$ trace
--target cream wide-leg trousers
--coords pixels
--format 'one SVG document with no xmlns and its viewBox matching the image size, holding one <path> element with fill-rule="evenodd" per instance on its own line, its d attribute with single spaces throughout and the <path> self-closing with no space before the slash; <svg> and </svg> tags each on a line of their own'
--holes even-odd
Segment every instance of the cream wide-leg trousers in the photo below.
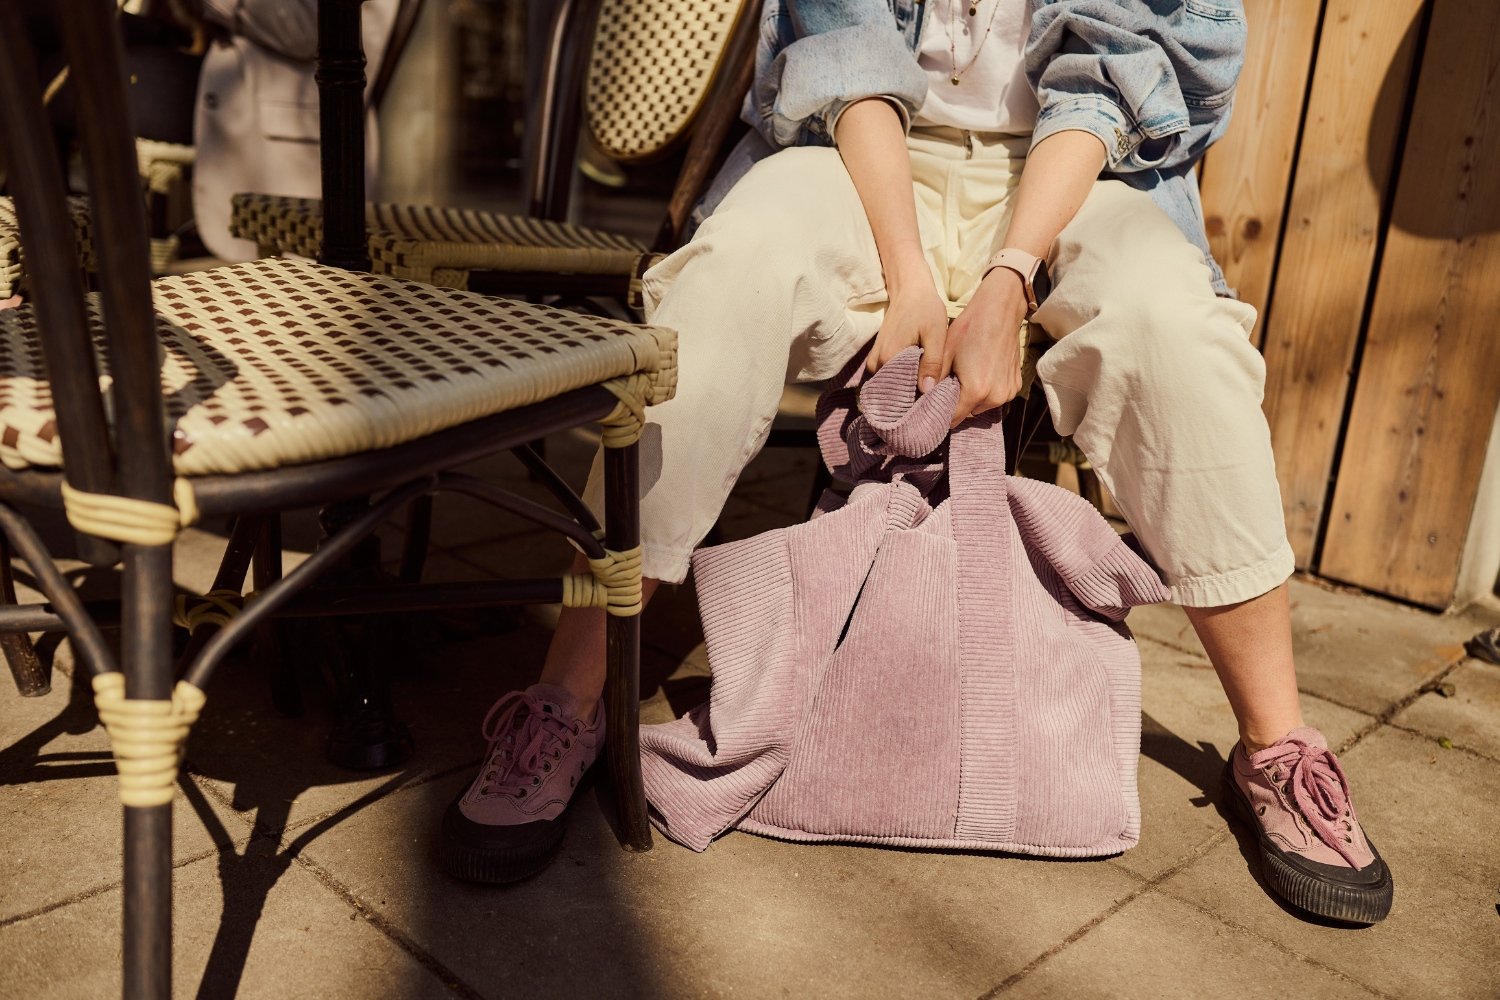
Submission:
<svg viewBox="0 0 1500 1000">
<path fill-rule="evenodd" d="M 1055 425 L 1083 450 L 1181 605 L 1211 607 L 1243 601 L 1273 589 L 1293 572 L 1262 399 L 1265 364 L 1248 338 L 1257 316 L 1252 306 L 1215 296 L 1201 255 L 1147 195 L 1114 180 L 1100 180 L 1059 238 L 1049 263 L 1055 287 L 1032 321 L 1056 341 L 1037 368 Z M 650 409 L 641 452 L 644 575 L 672 583 L 685 579 L 692 551 L 714 525 L 737 478 L 767 438 L 786 381 L 828 379 L 878 332 L 887 299 L 876 245 L 856 190 L 835 148 L 791 148 L 762 160 L 736 185 L 691 242 L 645 274 L 646 320 L 679 331 L 679 382 L 675 399 Z M 909 139 L 919 223 L 927 261 L 954 317 L 967 303 L 1007 221 L 1029 140 L 919 128 Z M 585 495 L 596 510 L 603 508 L 598 461 Z"/>
</svg>

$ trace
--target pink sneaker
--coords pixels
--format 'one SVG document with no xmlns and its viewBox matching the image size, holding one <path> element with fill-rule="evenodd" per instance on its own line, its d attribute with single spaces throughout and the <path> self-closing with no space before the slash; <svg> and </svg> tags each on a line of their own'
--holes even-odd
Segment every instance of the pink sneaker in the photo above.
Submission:
<svg viewBox="0 0 1500 1000">
<path fill-rule="evenodd" d="M 1352 804 L 1344 771 L 1319 730 L 1304 726 L 1267 748 L 1249 756 L 1237 743 L 1225 770 L 1226 791 L 1259 836 L 1265 880 L 1282 899 L 1301 909 L 1326 918 L 1360 924 L 1372 924 L 1386 917 L 1393 899 L 1393 881 L 1388 868 L 1363 831 Z"/>
<path fill-rule="evenodd" d="M 560 846 L 565 826 L 565 811 L 583 775 L 596 758 L 604 736 L 603 705 L 595 706 L 592 722 L 577 718 L 575 698 L 562 687 L 540 683 L 502 697 L 488 712 L 481 730 L 490 747 L 487 758 L 474 782 L 448 808 L 442 823 L 441 852 L 443 868 L 452 876 L 469 881 L 501 883 L 524 879 L 545 867 Z"/>
</svg>

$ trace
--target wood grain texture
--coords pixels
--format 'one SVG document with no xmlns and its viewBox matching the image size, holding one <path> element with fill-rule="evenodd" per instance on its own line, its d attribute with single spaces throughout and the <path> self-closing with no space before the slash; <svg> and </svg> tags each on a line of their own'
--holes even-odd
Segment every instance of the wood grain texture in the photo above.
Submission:
<svg viewBox="0 0 1500 1000">
<path fill-rule="evenodd" d="M 1500 8 L 1494 0 L 1436 0 L 1362 362 L 1319 569 L 1324 575 L 1435 607 L 1445 607 L 1452 598 L 1492 419 L 1500 400 L 1500 339 L 1494 327 L 1500 308 Z"/>
<path fill-rule="evenodd" d="M 1212 251 L 1239 297 L 1260 309 L 1268 300 L 1279 236 L 1320 11 L 1321 0 L 1245 0 L 1249 34 L 1246 63 L 1238 85 L 1230 128 L 1206 156 L 1201 176 L 1206 229 Z"/>
<path fill-rule="evenodd" d="M 1270 424 L 1288 530 L 1299 568 L 1310 567 L 1330 488 L 1330 476 L 1349 388 L 1349 370 L 1359 338 L 1400 126 L 1409 89 L 1412 58 L 1424 0 L 1386 0 L 1378 5 L 1361 0 L 1328 0 L 1271 305 L 1262 320 L 1263 349 L 1267 365 L 1265 411 Z"/>
</svg>

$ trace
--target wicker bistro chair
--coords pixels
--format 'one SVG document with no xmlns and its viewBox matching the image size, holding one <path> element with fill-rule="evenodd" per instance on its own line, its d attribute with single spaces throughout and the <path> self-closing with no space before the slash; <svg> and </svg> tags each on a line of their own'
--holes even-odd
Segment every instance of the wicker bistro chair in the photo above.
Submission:
<svg viewBox="0 0 1500 1000">
<path fill-rule="evenodd" d="M 14 199 L 0 196 L 0 299 L 7 299 L 27 292 L 27 279 L 19 224 Z M 93 273 L 95 265 L 87 199 L 82 197 L 68 197 L 67 211 L 77 249 L 76 261 L 83 272 Z"/>
<path fill-rule="evenodd" d="M 168 218 L 170 200 L 190 178 L 196 156 L 196 147 L 136 137 L 135 142 L 137 169 L 149 216 L 152 274 L 163 275 L 177 258 L 181 240 Z M 0 197 L 0 301 L 26 292 L 24 260 L 13 198 Z M 377 111 L 387 91 L 426 0 L 400 0 L 383 61 L 370 91 L 369 106 Z M 90 233 L 87 198 L 80 196 L 68 198 L 79 252 L 79 266 L 91 277 L 96 269 Z M 53 82 L 55 87 L 65 84 L 66 75 Z"/>
<path fill-rule="evenodd" d="M 136 151 L 140 182 L 151 219 L 150 236 L 150 259 L 153 274 L 163 274 L 177 257 L 180 240 L 167 223 L 168 199 L 182 183 L 192 165 L 195 155 L 195 147 L 137 138 Z M 27 292 L 24 255 L 14 199 L 0 196 L 0 300 Z M 88 198 L 81 196 L 68 197 L 68 208 L 74 231 L 78 265 L 86 275 L 93 276 L 97 266 L 92 244 Z"/>
<path fill-rule="evenodd" d="M 171 809 L 178 767 L 210 676 L 233 645 L 273 615 L 391 612 L 402 608 L 548 602 L 605 608 L 609 613 L 608 736 L 626 846 L 650 846 L 636 750 L 640 595 L 637 442 L 645 407 L 671 396 L 675 380 L 673 332 L 295 261 L 259 261 L 150 282 L 146 219 L 133 174 L 118 37 L 106 6 L 91 0 L 60 0 L 76 79 L 98 241 L 100 293 L 83 293 L 54 149 L 45 137 L 34 59 L 14 6 L 0 3 L 0 120 L 34 286 L 33 304 L 0 314 L 0 532 L 29 567 L 51 603 L 16 605 L 5 559 L 0 634 L 66 631 L 92 683 L 99 714 L 114 747 L 125 814 L 124 987 L 126 997 L 167 997 L 171 980 Z M 588 557 L 591 572 L 549 579 L 461 584 L 317 588 L 318 578 L 400 507 L 438 490 L 468 493 L 561 532 Z M 447 469 L 558 429 L 598 420 L 605 426 L 607 502 L 604 531 L 562 482 L 545 476 L 564 512 Z M 238 518 L 219 581 L 231 587 L 177 609 L 179 617 L 204 624 L 175 669 L 171 661 L 172 541 L 180 529 L 203 516 Z M 369 496 L 368 506 L 282 579 L 279 565 L 255 567 L 259 590 L 248 603 L 240 594 L 257 521 L 270 524 L 279 510 Z M 98 566 L 122 565 L 122 600 L 83 604 L 62 576 L 21 506 L 64 511 L 83 559 Z M 120 628 L 118 654 L 103 640 L 102 627 Z"/>
<path fill-rule="evenodd" d="M 641 273 L 680 242 L 690 209 L 700 195 L 750 83 L 756 29 L 753 0 L 560 0 L 555 8 L 535 129 L 539 137 L 525 215 L 448 208 L 377 203 L 366 205 L 371 266 L 376 272 L 485 293 L 617 297 L 638 309 Z M 599 149 L 621 162 L 644 162 L 659 158 L 688 140 L 689 148 L 659 234 L 653 243 L 565 222 L 580 114 Z M 231 227 L 236 236 L 257 241 L 263 254 L 315 255 L 323 232 L 320 202 L 241 192 L 234 199 Z"/>
</svg>

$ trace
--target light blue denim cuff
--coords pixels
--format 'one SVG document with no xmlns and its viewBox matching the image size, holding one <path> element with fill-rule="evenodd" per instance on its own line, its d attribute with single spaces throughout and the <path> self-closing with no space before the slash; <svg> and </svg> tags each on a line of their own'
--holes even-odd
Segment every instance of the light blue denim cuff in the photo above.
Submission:
<svg viewBox="0 0 1500 1000">
<path fill-rule="evenodd" d="M 909 134 L 912 123 L 912 115 L 905 103 L 894 95 L 884 94 L 871 96 L 887 101 L 896 111 L 905 134 Z M 828 137 L 836 144 L 837 129 L 839 121 L 846 110 L 856 104 L 859 100 L 840 101 L 832 106 L 827 116 L 828 122 Z"/>
<path fill-rule="evenodd" d="M 1125 110 L 1112 100 L 1096 93 L 1073 97 L 1047 105 L 1040 113 L 1032 137 L 1032 147 L 1051 135 L 1061 131 L 1074 130 L 1087 131 L 1101 140 L 1107 151 L 1106 171 L 1117 173 L 1126 173 L 1158 168 L 1169 158 L 1181 135 L 1189 129 L 1187 120 L 1158 123 L 1148 130 L 1135 122 Z"/>
</svg>

